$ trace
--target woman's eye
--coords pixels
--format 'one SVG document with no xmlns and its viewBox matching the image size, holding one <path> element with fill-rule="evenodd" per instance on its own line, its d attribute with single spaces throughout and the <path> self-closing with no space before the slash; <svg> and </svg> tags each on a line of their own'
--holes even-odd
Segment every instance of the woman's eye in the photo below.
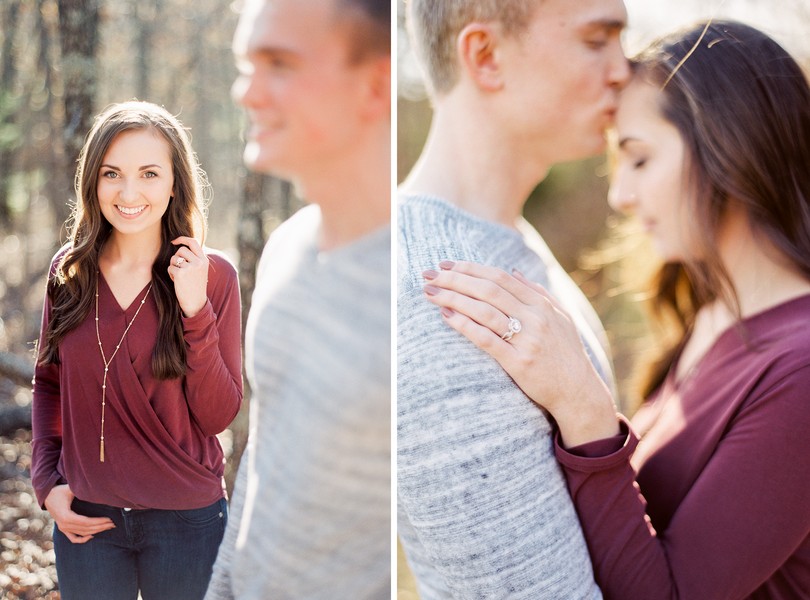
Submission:
<svg viewBox="0 0 810 600">
<path fill-rule="evenodd" d="M 636 160 L 633 164 L 633 168 L 635 169 L 639 169 L 643 167 L 646 164 L 647 160 L 646 158 Z"/>
<path fill-rule="evenodd" d="M 114 179 L 118 177 L 118 174 L 114 171 L 107 171 L 102 174 L 102 178 L 103 177 L 111 179 Z"/>
<path fill-rule="evenodd" d="M 144 177 L 147 178 L 151 178 L 156 177 L 158 176 L 156 172 L 152 171 L 148 171 L 144 173 Z"/>
</svg>

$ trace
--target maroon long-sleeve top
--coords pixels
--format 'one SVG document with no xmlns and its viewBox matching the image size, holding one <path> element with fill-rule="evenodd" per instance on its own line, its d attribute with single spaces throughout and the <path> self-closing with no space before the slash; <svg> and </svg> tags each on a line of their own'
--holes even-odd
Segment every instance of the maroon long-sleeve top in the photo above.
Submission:
<svg viewBox="0 0 810 600">
<path fill-rule="evenodd" d="M 607 599 L 638 600 L 679 599 L 683 600 L 788 599 L 810 598 L 810 295 L 787 302 L 744 320 L 744 329 L 733 328 L 723 333 L 689 377 L 677 387 L 670 379 L 634 417 L 632 431 L 565 451 L 557 440 L 557 457 L 563 466 L 590 550 L 596 578 Z"/>
<path fill-rule="evenodd" d="M 184 377 L 160 381 L 152 376 L 151 361 L 158 324 L 157 307 L 150 293 L 109 368 L 106 391 L 105 434 L 105 461 L 100 461 L 101 394 L 104 366 L 97 342 L 94 309 L 80 326 L 65 336 L 59 348 L 61 364 L 36 365 L 33 393 L 33 435 L 32 482 L 41 506 L 55 484 L 68 483 L 76 497 L 87 501 L 121 507 L 180 510 L 204 507 L 223 497 L 223 452 L 215 435 L 224 430 L 237 414 L 242 400 L 240 295 L 236 271 L 224 256 L 206 249 L 209 260 L 208 300 L 202 311 L 190 318 L 182 318 L 187 354 L 187 372 Z M 122 310 L 101 274 L 98 282 L 99 306 L 99 332 L 108 360 L 146 293 L 146 286 L 128 308 Z M 46 296 L 41 331 L 46 329 L 52 313 L 51 301 Z"/>
</svg>

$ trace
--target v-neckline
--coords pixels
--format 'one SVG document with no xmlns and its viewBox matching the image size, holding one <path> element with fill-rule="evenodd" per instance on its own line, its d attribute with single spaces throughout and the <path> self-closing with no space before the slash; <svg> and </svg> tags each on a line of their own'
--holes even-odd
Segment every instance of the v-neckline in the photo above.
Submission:
<svg viewBox="0 0 810 600">
<path fill-rule="evenodd" d="M 147 282 L 136 295 L 126 308 L 122 307 L 118 299 L 100 269 L 99 268 L 98 272 L 99 280 L 103 283 L 113 300 L 115 305 L 121 313 L 126 314 L 138 303 L 140 302 L 146 291 L 152 283 L 152 281 Z"/>
</svg>

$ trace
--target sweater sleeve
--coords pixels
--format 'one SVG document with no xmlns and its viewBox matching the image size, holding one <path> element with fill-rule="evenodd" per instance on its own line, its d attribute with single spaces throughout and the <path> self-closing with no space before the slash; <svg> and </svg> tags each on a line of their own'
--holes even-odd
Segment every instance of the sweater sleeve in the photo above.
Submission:
<svg viewBox="0 0 810 600">
<path fill-rule="evenodd" d="M 237 274 L 232 265 L 219 255 L 210 255 L 208 301 L 202 310 L 193 317 L 183 319 L 184 336 L 187 348 L 187 371 L 185 381 L 186 396 L 191 413 L 205 435 L 216 435 L 225 429 L 236 416 L 242 401 L 241 307 Z"/>
<path fill-rule="evenodd" d="M 802 367 L 748 400 L 731 423 L 706 465 L 679 506 L 665 532 L 656 532 L 645 512 L 645 501 L 635 481 L 635 473 L 628 462 L 636 440 L 633 435 L 613 453 L 598 458 L 595 452 L 572 454 L 557 446 L 557 456 L 563 465 L 591 553 L 596 577 L 606 597 L 626 600 L 691 599 L 735 599 L 748 597 L 788 559 L 810 531 L 810 478 L 799 475 L 810 471 L 810 456 L 805 435 L 810 428 L 810 413 L 807 409 L 807 390 L 810 385 L 810 367 Z"/>
<path fill-rule="evenodd" d="M 53 487 L 65 481 L 57 470 L 62 448 L 62 431 L 60 381 L 60 369 L 58 364 L 43 364 L 36 362 L 33 384 L 32 422 L 32 458 L 31 473 L 32 483 L 39 505 L 44 508 L 44 502 Z M 44 304 L 38 348 L 42 347 L 44 336 L 51 318 L 52 308 L 51 301 L 46 292 Z"/>
<path fill-rule="evenodd" d="M 425 300 L 419 288 L 400 295 L 398 310 L 398 467 L 399 533 L 423 600 L 438 598 L 556 598 L 577 599 L 601 597 L 593 578 L 589 557 L 561 471 L 554 457 L 549 423 L 493 360 L 444 324 L 435 308 Z"/>
</svg>

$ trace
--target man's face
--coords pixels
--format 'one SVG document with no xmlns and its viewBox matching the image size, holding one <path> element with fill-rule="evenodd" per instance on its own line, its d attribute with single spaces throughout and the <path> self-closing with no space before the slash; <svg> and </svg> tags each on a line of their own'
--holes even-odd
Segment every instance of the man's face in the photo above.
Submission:
<svg viewBox="0 0 810 600">
<path fill-rule="evenodd" d="M 508 121 L 518 138 L 518 147 L 549 164 L 598 154 L 605 148 L 604 129 L 612 123 L 617 107 L 618 93 L 629 77 L 629 66 L 621 48 L 620 33 L 626 22 L 626 11 L 621 0 L 545 0 L 538 5 L 527 31 L 503 40 L 501 63 L 504 72 L 506 113 L 514 116 Z"/>
<path fill-rule="evenodd" d="M 234 83 L 232 91 L 235 101 L 246 109 L 250 124 L 244 156 L 246 164 L 252 169 L 290 179 L 298 179 L 346 151 L 357 131 L 360 115 L 362 84 L 362 69 L 348 61 L 350 29 L 344 24 L 337 25 L 335 0 L 251 0 L 240 18 L 234 40 L 234 52 L 240 74 Z"/>
</svg>

